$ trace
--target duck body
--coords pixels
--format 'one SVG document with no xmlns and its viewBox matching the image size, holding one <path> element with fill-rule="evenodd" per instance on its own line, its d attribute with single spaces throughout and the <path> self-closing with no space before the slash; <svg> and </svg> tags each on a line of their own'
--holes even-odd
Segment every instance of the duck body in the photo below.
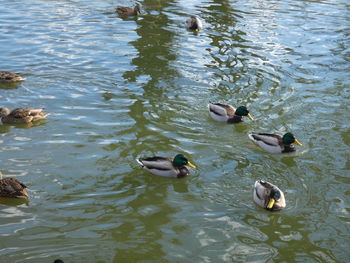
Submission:
<svg viewBox="0 0 350 263">
<path fill-rule="evenodd" d="M 28 187 L 16 179 L 11 177 L 3 178 L 2 179 L 2 174 L 0 171 L 0 197 L 19 198 L 29 199 L 29 195 L 26 189 Z"/>
<path fill-rule="evenodd" d="M 232 106 L 227 104 L 217 103 L 210 103 L 212 102 L 208 103 L 208 108 L 210 116 L 215 120 L 220 122 L 233 123 L 238 123 L 243 121 L 243 116 L 247 116 L 249 119 L 253 120 L 252 116 L 249 113 L 249 112 L 245 106 L 241 106 L 236 109 Z"/>
<path fill-rule="evenodd" d="M 178 154 L 174 158 L 167 158 L 158 156 L 146 158 L 139 158 L 136 160 L 142 167 L 150 172 L 155 175 L 166 177 L 177 178 L 181 178 L 186 176 L 189 174 L 189 170 L 184 166 L 189 166 L 195 169 L 195 166 L 186 159 L 182 154 Z"/>
<path fill-rule="evenodd" d="M 272 153 L 286 153 L 295 152 L 295 147 L 291 144 L 295 143 L 301 146 L 302 144 L 295 138 L 293 134 L 289 133 L 287 133 L 282 136 L 277 134 L 263 133 L 252 132 L 248 134 L 248 136 L 252 141 L 267 152 Z"/>
<path fill-rule="evenodd" d="M 282 209 L 286 207 L 286 204 L 284 194 L 278 187 L 268 182 L 261 180 L 259 180 L 255 182 L 254 186 L 253 195 L 253 199 L 256 204 L 268 210 L 273 211 L 277 211 Z"/>
<path fill-rule="evenodd" d="M 24 78 L 19 75 L 18 74 L 7 71 L 0 71 L 0 81 L 7 82 L 18 82 L 23 81 L 26 79 Z"/>
<path fill-rule="evenodd" d="M 136 16 L 141 14 L 141 6 L 138 2 L 135 6 L 136 7 L 123 7 L 121 6 L 116 8 L 115 10 L 119 15 L 130 16 Z"/>
<path fill-rule="evenodd" d="M 19 124 L 28 123 L 42 119 L 43 119 L 49 114 L 44 112 L 43 113 L 44 108 L 17 108 L 11 111 L 7 108 L 0 108 L 0 116 L 3 124 Z"/>
<path fill-rule="evenodd" d="M 190 30 L 193 30 L 197 32 L 201 30 L 203 27 L 203 25 L 201 21 L 198 17 L 194 16 L 192 16 L 186 20 L 186 28 Z"/>
</svg>

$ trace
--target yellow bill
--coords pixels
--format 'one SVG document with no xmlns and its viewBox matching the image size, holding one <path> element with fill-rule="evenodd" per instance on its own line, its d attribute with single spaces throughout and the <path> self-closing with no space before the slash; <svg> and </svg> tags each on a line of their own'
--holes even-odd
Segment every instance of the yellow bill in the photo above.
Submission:
<svg viewBox="0 0 350 263">
<path fill-rule="evenodd" d="M 304 145 L 299 141 L 296 139 L 295 138 L 295 143 L 300 146 Z"/>
<path fill-rule="evenodd" d="M 247 117 L 251 120 L 254 120 L 252 116 L 248 113 Z"/>
<path fill-rule="evenodd" d="M 196 168 L 196 166 L 190 162 L 189 163 L 188 161 L 187 166 L 194 168 Z"/>
<path fill-rule="evenodd" d="M 268 209 L 272 209 L 273 205 L 274 207 L 275 200 L 272 198 L 271 198 L 268 203 L 267 206 Z"/>
</svg>

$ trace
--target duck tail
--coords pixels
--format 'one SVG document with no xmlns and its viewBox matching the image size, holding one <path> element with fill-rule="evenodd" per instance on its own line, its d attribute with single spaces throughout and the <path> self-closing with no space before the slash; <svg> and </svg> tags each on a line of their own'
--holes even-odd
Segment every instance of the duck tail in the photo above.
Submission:
<svg viewBox="0 0 350 263">
<path fill-rule="evenodd" d="M 136 160 L 137 164 L 138 162 L 143 168 L 144 166 L 144 165 L 139 157 L 137 157 Z"/>
</svg>

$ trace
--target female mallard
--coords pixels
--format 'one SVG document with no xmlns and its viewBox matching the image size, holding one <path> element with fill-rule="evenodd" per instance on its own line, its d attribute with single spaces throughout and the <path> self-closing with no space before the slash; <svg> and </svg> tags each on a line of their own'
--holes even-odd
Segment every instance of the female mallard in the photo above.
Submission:
<svg viewBox="0 0 350 263">
<path fill-rule="evenodd" d="M 135 6 L 136 7 L 118 7 L 114 10 L 120 15 L 129 16 L 136 16 L 141 14 L 141 6 L 138 2 Z"/>
<path fill-rule="evenodd" d="M 253 118 L 249 113 L 248 109 L 244 106 L 241 106 L 236 109 L 233 106 L 225 104 L 217 103 L 209 103 L 208 106 L 209 113 L 212 118 L 217 121 L 231 123 L 237 123 L 242 121 L 243 116 L 247 116 L 249 119 L 253 120 Z"/>
<path fill-rule="evenodd" d="M 288 132 L 289 133 L 284 134 L 283 137 L 281 135 L 264 133 L 259 133 L 253 132 L 248 134 L 249 138 L 256 144 L 266 151 L 270 153 L 284 153 L 295 152 L 295 147 L 291 144 L 295 143 L 299 145 L 300 146 L 302 146 L 302 143 L 301 143 L 295 138 L 293 134 Z"/>
<path fill-rule="evenodd" d="M 29 197 L 29 193 L 28 195 L 26 188 L 28 187 L 16 179 L 11 177 L 3 178 L 3 176 L 1 172 L 0 173 L 0 197 L 23 198 L 26 199 L 30 198 Z"/>
<path fill-rule="evenodd" d="M 276 186 L 268 182 L 261 180 L 259 180 L 255 182 L 253 194 L 253 198 L 255 203 L 264 208 L 271 211 L 276 211 L 285 208 L 286 204 L 284 195 L 282 191 Z"/>
<path fill-rule="evenodd" d="M 19 75 L 18 74 L 6 71 L 0 71 L 0 81 L 9 82 L 16 82 L 23 81 L 26 79 L 24 78 Z"/>
<path fill-rule="evenodd" d="M 201 20 L 197 17 L 196 16 L 192 16 L 186 20 L 186 28 L 192 30 L 196 31 L 196 32 L 200 31 L 203 27 Z"/>
<path fill-rule="evenodd" d="M 155 175 L 167 177 L 181 178 L 186 176 L 189 174 L 189 170 L 184 166 L 189 166 L 196 169 L 196 166 L 189 162 L 185 156 L 181 154 L 177 154 L 174 158 L 155 157 L 145 158 L 144 159 L 138 158 L 137 161 L 141 166 Z"/>
<path fill-rule="evenodd" d="M 28 123 L 42 119 L 43 119 L 49 114 L 43 112 L 43 108 L 17 108 L 11 111 L 7 108 L 0 108 L 0 117 L 2 121 L 2 123 L 7 124 L 19 124 Z"/>
</svg>

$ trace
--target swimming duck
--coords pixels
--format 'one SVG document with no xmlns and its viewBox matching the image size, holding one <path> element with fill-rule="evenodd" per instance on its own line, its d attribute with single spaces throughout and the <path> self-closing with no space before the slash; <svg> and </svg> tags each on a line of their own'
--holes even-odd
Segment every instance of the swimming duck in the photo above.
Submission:
<svg viewBox="0 0 350 263">
<path fill-rule="evenodd" d="M 184 166 L 188 166 L 196 169 L 196 166 L 189 162 L 185 156 L 181 154 L 177 154 L 174 158 L 155 157 L 143 158 L 144 159 L 138 158 L 136 161 L 144 168 L 150 172 L 155 175 L 167 177 L 180 178 L 187 176 L 189 174 L 189 170 Z"/>
<path fill-rule="evenodd" d="M 115 10 L 118 14 L 126 16 L 136 16 L 141 14 L 141 5 L 138 3 L 136 3 L 135 7 L 117 7 Z"/>
<path fill-rule="evenodd" d="M 294 152 L 295 148 L 292 144 L 294 143 L 302 147 L 302 143 L 295 138 L 293 134 L 288 132 L 282 136 L 277 134 L 261 133 L 259 133 L 253 132 L 248 134 L 249 138 L 256 144 L 266 151 L 270 153 L 285 153 Z"/>
<path fill-rule="evenodd" d="M 30 198 L 29 197 L 29 193 L 28 195 L 26 188 L 28 187 L 16 179 L 11 177 L 3 178 L 3 176 L 1 172 L 0 173 L 0 197 L 23 198 L 26 199 Z"/>
<path fill-rule="evenodd" d="M 192 30 L 196 31 L 196 32 L 200 31 L 203 27 L 201 20 L 197 17 L 196 16 L 192 16 L 186 20 L 186 28 Z"/>
<path fill-rule="evenodd" d="M 23 81 L 26 79 L 24 78 L 19 75 L 18 74 L 6 71 L 0 71 L 0 81 L 9 82 L 16 82 Z"/>
<path fill-rule="evenodd" d="M 256 204 L 268 210 L 273 211 L 281 210 L 281 209 L 285 208 L 286 204 L 284 194 L 278 187 L 268 182 L 261 180 L 259 180 L 254 183 L 253 199 Z"/>
<path fill-rule="evenodd" d="M 213 103 L 209 102 L 208 107 L 209 113 L 212 118 L 217 121 L 231 123 L 237 123 L 242 121 L 243 116 L 247 116 L 250 120 L 254 120 L 252 116 L 250 115 L 248 110 L 245 106 L 241 106 L 236 109 L 233 106 L 225 104 L 217 103 Z"/>
<path fill-rule="evenodd" d="M 0 108 L 0 117 L 3 123 L 6 124 L 17 124 L 28 123 L 42 119 L 43 119 L 49 114 L 43 112 L 44 108 L 17 108 L 11 111 L 7 108 Z"/>
</svg>

